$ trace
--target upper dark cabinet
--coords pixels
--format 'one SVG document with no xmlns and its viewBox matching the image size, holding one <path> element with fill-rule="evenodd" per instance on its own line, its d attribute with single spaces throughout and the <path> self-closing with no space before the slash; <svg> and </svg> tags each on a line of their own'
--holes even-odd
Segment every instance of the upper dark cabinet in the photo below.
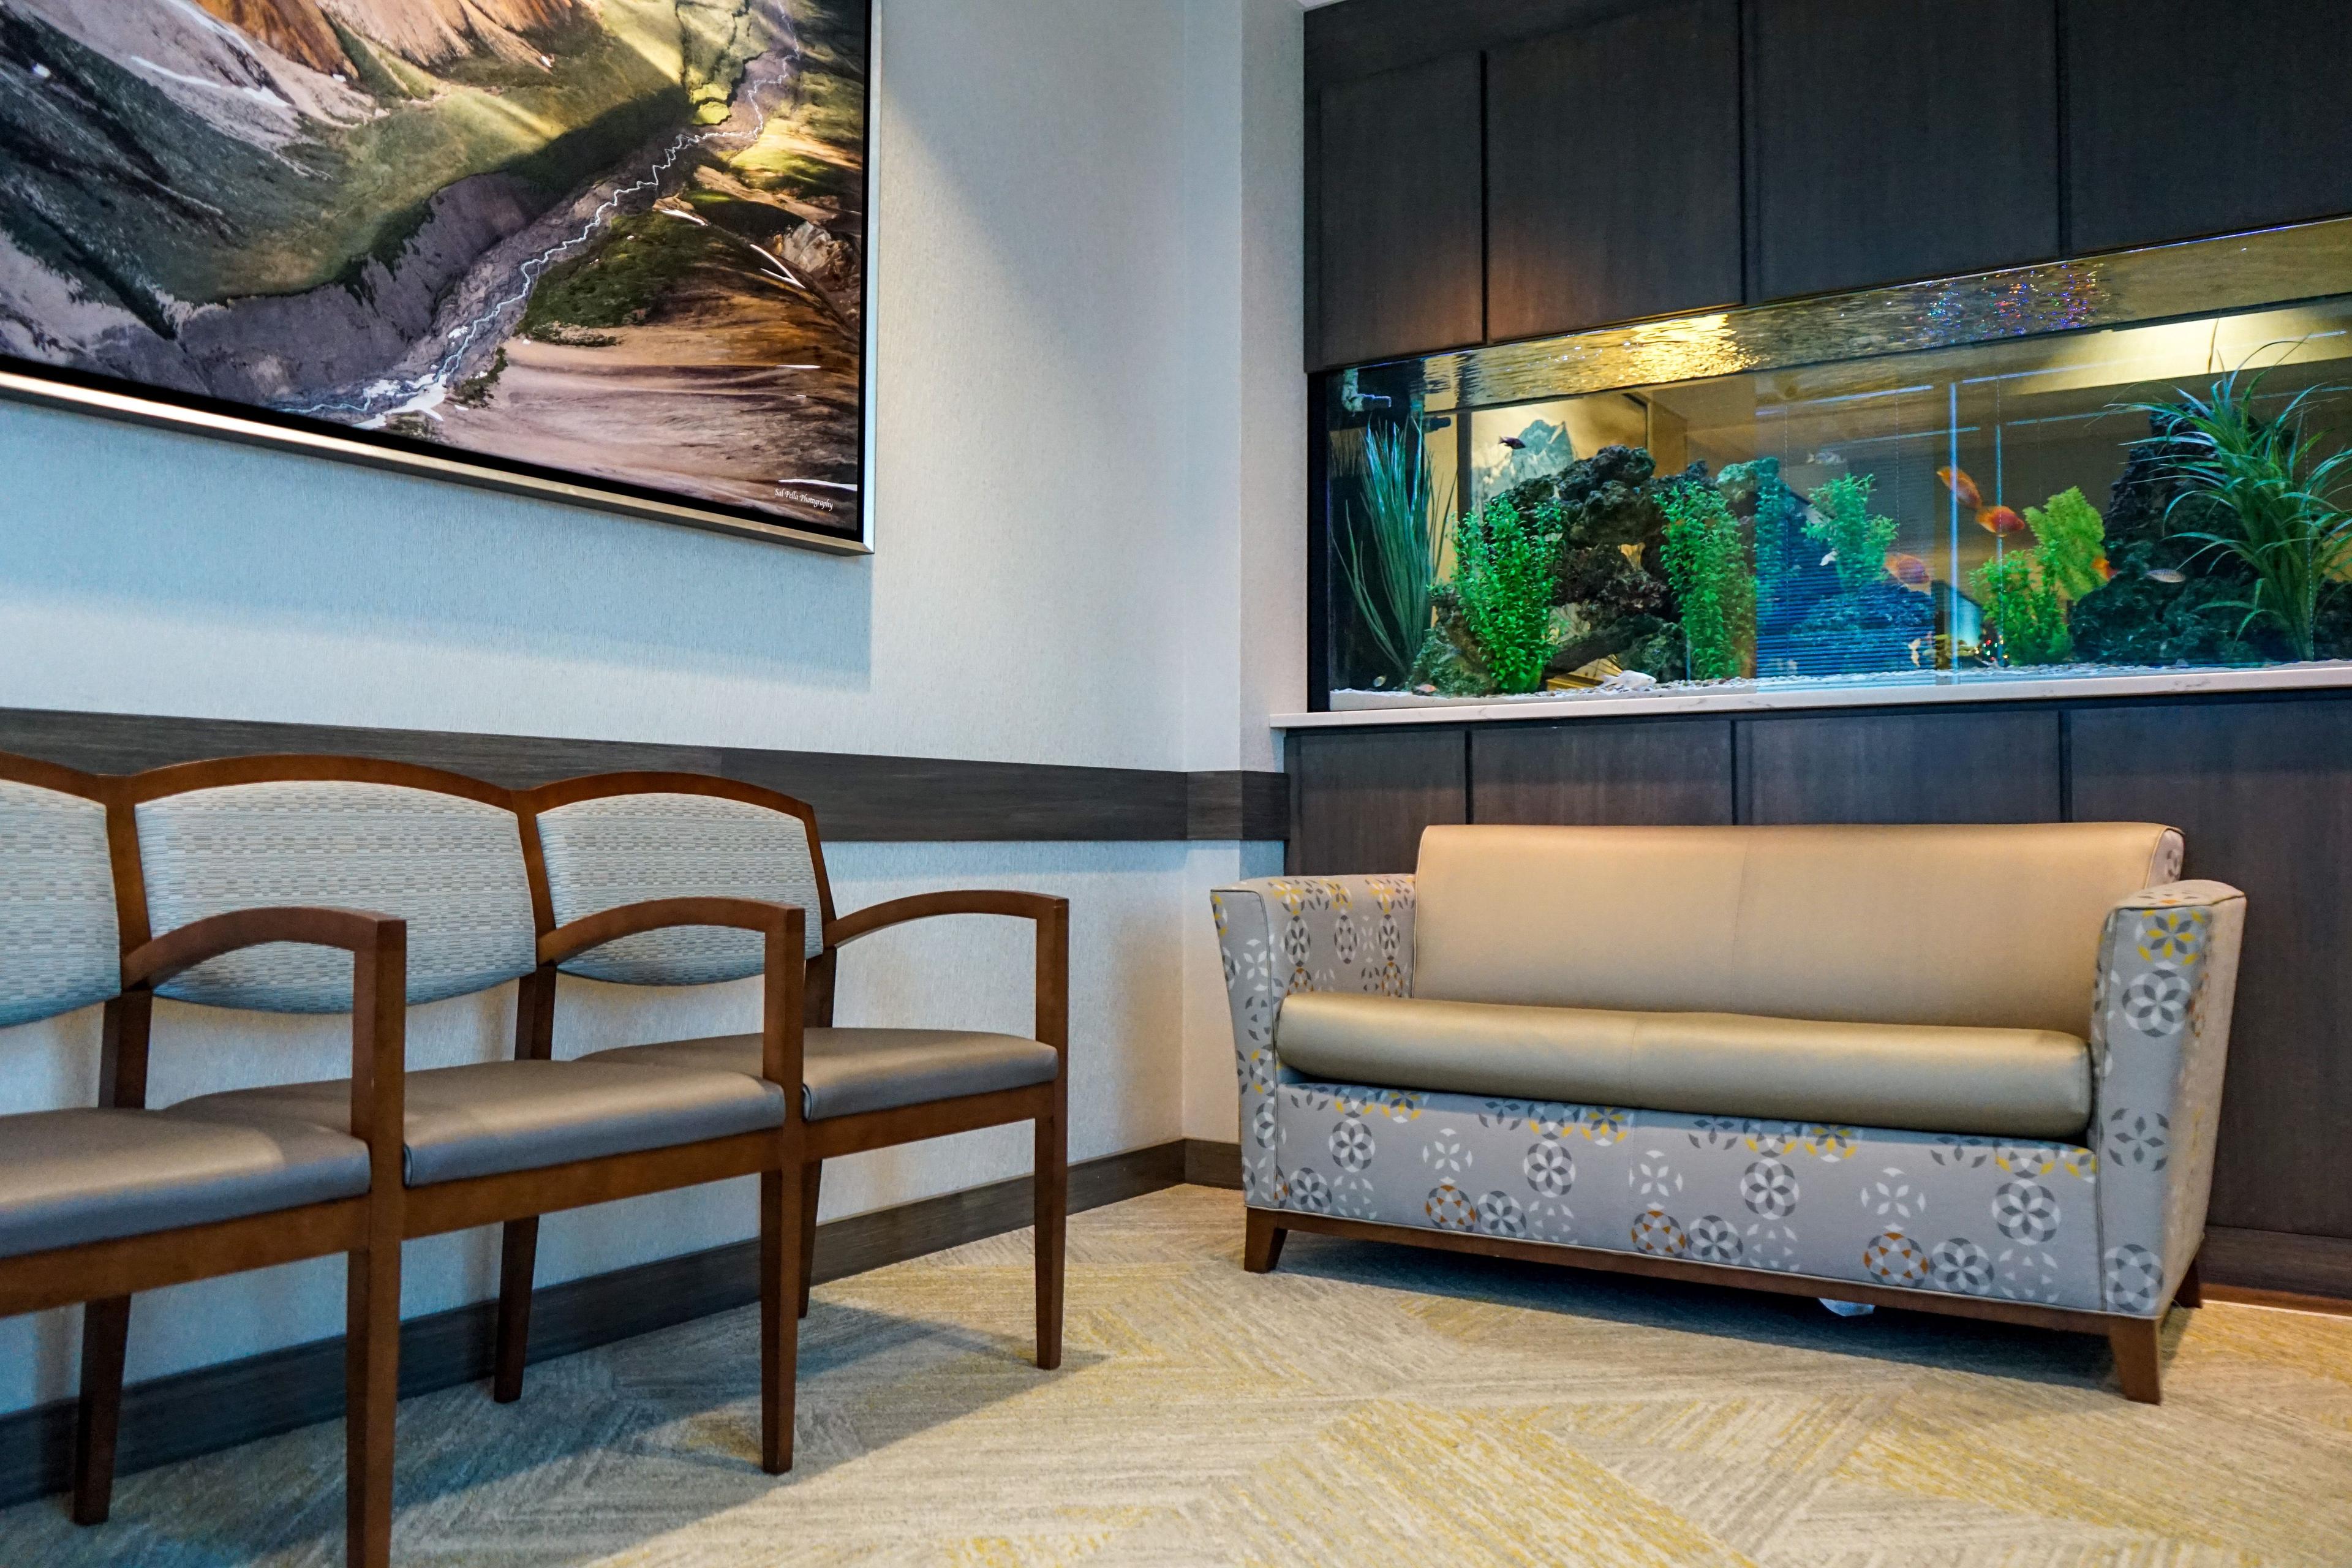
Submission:
<svg viewBox="0 0 2352 1568">
<path fill-rule="evenodd" d="M 1483 337 L 1481 98 L 1482 59 L 1473 52 L 1326 88 L 1318 95 L 1313 150 L 1316 328 L 1308 356 L 1319 369 L 1475 343 Z"/>
<path fill-rule="evenodd" d="M 2051 258 L 2060 251 L 2056 11 L 2052 0 L 1750 0 L 1748 91 L 1757 295 L 1771 299 L 1978 271 Z"/>
<path fill-rule="evenodd" d="M 1734 302 L 1741 299 L 1738 20 L 1734 0 L 1687 0 L 1492 51 L 1487 61 L 1487 336 L 1499 342 Z"/>
<path fill-rule="evenodd" d="M 2352 7 L 2334 0 L 2065 0 L 2072 248 L 2095 251 L 2352 212 L 2352 109 L 2346 104 L 2352 72 Z"/>
</svg>

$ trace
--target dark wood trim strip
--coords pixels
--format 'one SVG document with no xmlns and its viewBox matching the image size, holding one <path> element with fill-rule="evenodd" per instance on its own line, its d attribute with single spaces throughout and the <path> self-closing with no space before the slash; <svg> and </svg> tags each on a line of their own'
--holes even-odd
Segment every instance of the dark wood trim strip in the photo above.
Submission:
<svg viewBox="0 0 2352 1568">
<path fill-rule="evenodd" d="M 131 1386 L 125 1393 L 118 1468 L 125 1474 L 220 1450 L 341 1415 L 344 1394 L 343 1340 L 339 1336 Z M 530 1361 L 567 1355 L 758 1301 L 758 1241 L 753 1239 L 540 1289 L 533 1295 Z M 1030 1225 L 1031 1183 L 1026 1175 L 820 1226 L 813 1277 L 823 1283 Z M 402 1326 L 400 1393 L 405 1397 L 488 1378 L 493 1370 L 497 1300 L 488 1300 L 411 1321 Z M 69 1399 L 0 1416 L 0 1508 L 59 1492 L 68 1486 L 75 1400 Z M 1093 1160 L 1069 1167 L 1069 1209 L 1076 1213 L 1180 1184 L 1185 1180 L 1186 1146 L 1179 1141 Z"/>
<path fill-rule="evenodd" d="M 1189 1139 L 1184 1141 L 1184 1180 L 1187 1184 L 1232 1190 L 1243 1189 L 1241 1150 L 1238 1143 Z"/>
<path fill-rule="evenodd" d="M 812 805 L 832 841 L 1168 841 L 1284 837 L 1287 825 L 1286 780 L 1281 773 L 1253 771 L 1184 772 L 804 752 L 27 709 L 0 709 L 0 750 L 102 775 L 253 754 L 344 755 L 426 766 L 520 790 L 582 774 L 626 772 L 704 773 L 775 791 Z"/>
<path fill-rule="evenodd" d="M 2238 1292 L 2334 1299 L 2342 1310 L 2352 1310 L 2352 1238 L 2248 1228 L 2209 1226 L 2199 1265 L 2210 1294 L 2217 1288 L 2225 1298 Z"/>
</svg>

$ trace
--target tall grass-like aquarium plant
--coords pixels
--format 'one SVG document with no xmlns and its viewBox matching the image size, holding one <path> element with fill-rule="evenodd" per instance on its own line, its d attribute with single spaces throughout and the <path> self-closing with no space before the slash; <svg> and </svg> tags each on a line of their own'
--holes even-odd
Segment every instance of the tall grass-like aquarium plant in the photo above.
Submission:
<svg viewBox="0 0 2352 1568">
<path fill-rule="evenodd" d="M 2175 403 L 2137 405 L 2154 418 L 2166 476 L 2178 487 L 2167 520 L 2204 550 L 2233 559 L 2252 579 L 2252 594 L 2227 605 L 2244 612 L 2238 633 L 2265 623 L 2297 660 L 2317 658 L 2316 631 L 2324 604 L 2352 573 L 2352 514 L 2342 505 L 2352 447 L 2323 454 L 2323 438 L 2306 428 L 2311 400 L 2341 388 L 2306 387 L 2268 417 L 2257 406 L 2264 372 L 2247 375 L 2242 366 L 2216 381 L 2205 396 L 2182 392 Z"/>
<path fill-rule="evenodd" d="M 1433 620 L 1432 593 L 1440 581 L 1451 531 L 1452 486 L 1434 479 L 1419 426 L 1399 420 L 1365 432 L 1360 485 L 1361 500 L 1343 530 L 1335 531 L 1334 553 L 1356 610 L 1360 627 L 1381 667 L 1376 678 L 1392 686 L 1404 686 Z"/>
</svg>

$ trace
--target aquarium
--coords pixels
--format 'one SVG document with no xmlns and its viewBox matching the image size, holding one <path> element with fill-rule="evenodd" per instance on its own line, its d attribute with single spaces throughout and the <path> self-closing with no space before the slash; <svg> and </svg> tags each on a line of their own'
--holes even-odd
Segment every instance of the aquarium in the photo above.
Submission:
<svg viewBox="0 0 2352 1568">
<path fill-rule="evenodd" d="M 1670 693 L 1789 694 L 1885 687 L 1899 700 L 1927 686 L 2021 691 L 2021 683 L 2204 670 L 2352 679 L 2352 223 L 2339 222 L 1343 370 L 1319 385 L 1324 688 L 1335 710 L 1519 700 L 1576 705 Z"/>
</svg>

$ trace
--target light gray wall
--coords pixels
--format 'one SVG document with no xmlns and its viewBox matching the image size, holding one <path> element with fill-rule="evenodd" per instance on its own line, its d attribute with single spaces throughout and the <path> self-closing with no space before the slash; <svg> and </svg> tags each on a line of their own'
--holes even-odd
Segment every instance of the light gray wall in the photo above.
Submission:
<svg viewBox="0 0 2352 1568">
<path fill-rule="evenodd" d="M 0 404 L 0 704 L 1160 768 L 1272 766 L 1264 715 L 1303 698 L 1303 383 L 1297 372 L 1298 15 L 1289 0 L 885 0 L 877 123 L 877 554 L 851 561 Z M 1268 846 L 841 845 L 830 854 L 843 908 L 926 887 L 991 884 L 1062 892 L 1074 899 L 1073 1157 L 1083 1159 L 1180 1136 L 1233 1137 L 1232 1071 L 1207 926 L 1205 888 L 1279 863 Z M 1008 923 L 964 919 L 878 939 L 845 962 L 843 1020 L 1026 1027 L 1027 937 Z M 327 1262 L 157 1293 L 139 1304 L 131 1374 L 137 1379 L 340 1331 L 340 1274 Z M 165 1007 L 157 1030 L 157 1096 L 339 1072 L 340 1025 Z M 723 1187 L 616 1205 L 550 1221 L 540 1278 L 550 1282 L 748 1235 L 750 1197 Z M 1025 1131 L 1003 1130 L 845 1161 L 826 1178 L 828 1218 L 1024 1172 Z M 567 989 L 560 1039 L 586 1047 L 749 1024 L 746 988 L 643 996 L 583 984 Z M 0 1110 L 89 1102 L 95 1088 L 95 1013 L 0 1033 Z M 72 1378 L 74 1313 L 0 1322 L 0 1411 L 63 1395 Z M 412 1315 L 489 1294 L 496 1239 L 481 1232 L 413 1245 L 403 1302 Z M 415 1066 L 490 1058 L 507 1048 L 509 993 L 422 1009 L 411 1032 Z"/>
</svg>

